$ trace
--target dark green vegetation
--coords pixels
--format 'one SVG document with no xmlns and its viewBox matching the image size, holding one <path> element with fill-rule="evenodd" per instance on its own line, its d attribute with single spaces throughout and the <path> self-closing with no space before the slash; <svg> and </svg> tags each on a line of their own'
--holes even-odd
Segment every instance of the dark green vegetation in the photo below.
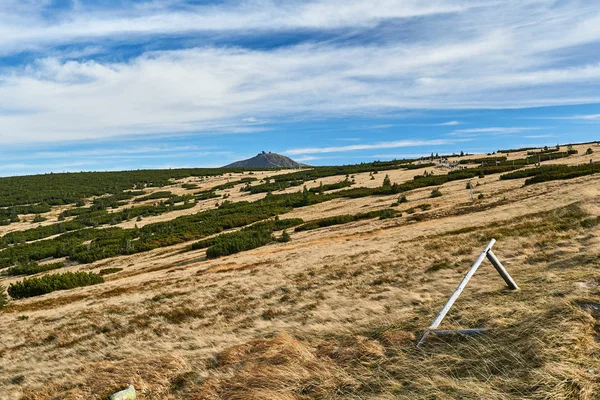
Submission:
<svg viewBox="0 0 600 400">
<path fill-rule="evenodd" d="M 431 208 L 431 204 L 424 203 L 424 204 L 417 205 L 406 210 L 406 213 L 411 214 L 415 213 L 417 209 L 421 210 L 422 211 L 426 211 L 430 209 Z"/>
<path fill-rule="evenodd" d="M 30 241 L 43 239 L 51 236 L 82 229 L 89 227 L 93 227 L 110 224 L 113 225 L 139 217 L 145 217 L 159 215 L 169 212 L 191 208 L 196 204 L 187 202 L 188 198 L 186 197 L 183 204 L 178 205 L 161 203 L 156 205 L 143 206 L 127 208 L 119 212 L 109 212 L 103 209 L 97 210 L 93 208 L 79 208 L 65 211 L 62 215 L 79 215 L 74 220 L 51 225 L 43 226 L 22 231 L 11 232 L 0 238 L 0 248 L 5 248 L 12 244 L 24 243 Z"/>
<path fill-rule="evenodd" d="M 100 275 L 89 272 L 68 272 L 61 274 L 46 275 L 39 278 L 26 278 L 22 281 L 11 284 L 8 289 L 8 294 L 13 298 L 18 299 L 42 295 L 59 290 L 63 290 L 103 283 L 104 279 Z"/>
<path fill-rule="evenodd" d="M 556 165 L 544 166 L 537 168 L 526 169 L 512 172 L 507 174 L 501 175 L 500 179 L 514 179 L 527 178 L 524 185 L 526 185 L 555 180 L 564 180 L 593 174 L 600 173 L 600 164 L 584 164 L 573 166 L 563 165 Z"/>
<path fill-rule="evenodd" d="M 437 188 L 433 190 L 432 189 L 430 196 L 432 198 L 441 197 L 442 195 L 441 189 Z"/>
<path fill-rule="evenodd" d="M 266 183 L 260 185 L 250 186 L 243 189 L 252 193 L 265 193 L 284 189 L 295 186 L 299 186 L 306 182 L 313 181 L 322 178 L 333 176 L 349 176 L 353 174 L 365 172 L 374 172 L 399 169 L 414 169 L 430 167 L 436 165 L 431 163 L 425 163 L 420 165 L 412 164 L 413 160 L 399 160 L 401 161 L 377 162 L 351 165 L 339 166 L 316 167 L 312 169 L 294 172 L 275 176 L 271 178 L 273 182 L 268 179 Z"/>
<path fill-rule="evenodd" d="M 270 193 L 263 199 L 251 203 L 247 202 L 230 203 L 226 201 L 216 209 L 204 211 L 193 215 L 180 217 L 170 221 L 150 224 L 139 229 L 135 228 L 130 229 L 114 228 L 98 229 L 75 227 L 66 224 L 83 224 L 77 220 L 38 229 L 71 230 L 53 239 L 42 240 L 32 243 L 21 243 L 0 252 L 0 267 L 6 267 L 19 263 L 26 263 L 52 257 L 67 257 L 71 260 L 86 263 L 121 255 L 142 252 L 187 241 L 200 239 L 230 229 L 245 226 L 289 211 L 295 208 L 324 202 L 339 198 L 357 198 L 375 195 L 392 195 L 415 189 L 439 185 L 454 180 L 469 179 L 487 174 L 509 171 L 517 167 L 507 165 L 468 169 L 453 171 L 446 175 L 420 175 L 415 177 L 413 181 L 374 188 L 354 188 L 331 193 L 318 194 L 312 193 L 305 188 L 302 192 L 275 195 Z M 17 238 L 20 234 L 3 237 L 3 243 L 18 243 Z M 41 231 L 26 230 L 27 240 L 34 240 L 36 234 L 41 235 Z M 122 213 L 136 212 L 134 208 L 122 211 Z M 114 214 L 108 214 L 106 218 L 116 218 Z"/>
<path fill-rule="evenodd" d="M 383 210 L 373 211 L 366 213 L 361 213 L 353 215 L 348 214 L 330 217 L 311 221 L 295 228 L 295 232 L 307 231 L 341 224 L 368 219 L 378 218 L 383 219 L 397 217 L 403 215 L 399 212 L 392 209 L 385 209 Z"/>
<path fill-rule="evenodd" d="M 242 229 L 236 232 L 227 233 L 219 235 L 213 238 L 207 239 L 193 244 L 191 249 L 195 250 L 207 248 L 207 258 L 215 258 L 240 252 L 256 248 L 267 244 L 276 241 L 273 235 L 273 231 L 284 230 L 296 226 L 303 223 L 302 219 L 276 219 L 257 223 Z"/>
<path fill-rule="evenodd" d="M 353 183 L 347 179 L 346 180 L 331 184 L 325 184 L 321 183 L 319 187 L 309 189 L 310 192 L 315 193 L 321 193 L 321 194 L 327 191 L 345 188 L 353 185 Z"/>
<path fill-rule="evenodd" d="M 471 159 L 460 160 L 458 164 L 475 164 L 492 165 L 496 165 L 497 162 L 501 163 L 506 161 L 508 157 L 504 156 L 499 156 L 495 157 L 487 157 L 483 158 Z"/>
<path fill-rule="evenodd" d="M 302 197 L 300 193 L 294 197 L 251 203 L 245 202 L 231 203 L 225 202 L 217 209 L 205 211 L 194 215 L 181 217 L 165 222 L 149 224 L 141 228 L 124 229 L 120 228 L 93 229 L 89 228 L 66 233 L 54 239 L 43 240 L 32 243 L 19 244 L 0 252 L 0 266 L 9 266 L 19 262 L 25 263 L 31 260 L 40 260 L 50 257 L 68 257 L 72 260 L 87 263 L 124 254 L 131 254 L 171 245 L 208 236 L 225 230 L 244 226 L 291 210 L 294 204 L 300 204 Z"/>
<path fill-rule="evenodd" d="M 485 165 L 512 166 L 519 166 L 532 165 L 536 163 L 568 157 L 571 153 L 567 152 L 558 152 L 553 150 L 549 151 L 535 152 L 530 154 L 529 152 L 526 158 L 511 160 L 507 160 L 506 156 L 491 157 L 473 160 L 461 160 L 460 163 L 471 163 L 476 162 Z"/>
<path fill-rule="evenodd" d="M 180 179 L 193 176 L 216 176 L 232 172 L 243 172 L 243 169 L 208 169 L 196 168 L 192 169 L 146 170 L 111 172 L 54 173 L 39 175 L 0 178 L 0 207 L 5 207 L 43 203 L 50 205 L 59 205 L 75 203 L 81 199 L 109 194 L 116 195 L 128 190 L 134 189 L 139 190 L 148 187 L 160 187 L 172 184 L 172 179 Z"/>
<path fill-rule="evenodd" d="M 123 269 L 124 268 L 112 267 L 110 268 L 101 269 L 99 272 L 99 275 L 103 276 L 111 274 L 122 271 Z"/>
<path fill-rule="evenodd" d="M 47 220 L 47 218 L 40 216 L 42 215 L 37 214 L 32 221 L 32 223 L 39 223 L 43 222 Z"/>
<path fill-rule="evenodd" d="M 16 265 L 7 269 L 7 274 L 11 276 L 24 275 L 33 275 L 42 272 L 63 268 L 65 264 L 61 262 L 52 263 L 41 265 L 35 262 L 28 262 L 30 263 Z"/>
<path fill-rule="evenodd" d="M 145 196 L 136 198 L 134 201 L 137 202 L 141 202 L 149 200 L 162 199 L 167 199 L 175 196 L 169 191 L 158 191 L 160 192 L 155 192 L 150 194 L 150 195 Z"/>
<path fill-rule="evenodd" d="M 217 194 L 212 190 L 205 190 L 207 191 L 202 191 L 194 193 L 194 195 L 198 201 L 200 201 L 205 200 L 222 197 L 221 196 Z"/>
<path fill-rule="evenodd" d="M 403 203 L 407 203 L 409 201 L 404 193 L 403 195 L 399 197 L 397 201 L 392 204 L 391 207 L 395 207 L 398 206 Z"/>
<path fill-rule="evenodd" d="M 8 225 L 14 222 L 19 222 L 18 215 L 35 214 L 39 214 L 49 212 L 51 209 L 50 205 L 44 203 L 39 204 L 26 205 L 3 208 L 0 208 L 0 225 Z"/>
<path fill-rule="evenodd" d="M 235 181 L 231 181 L 224 184 L 218 185 L 212 188 L 211 191 L 222 190 L 230 189 L 237 185 L 242 184 L 248 184 L 252 182 L 257 181 L 257 178 L 250 177 L 248 178 L 243 178 L 239 180 Z"/>
<path fill-rule="evenodd" d="M 2 285 L 0 285 L 0 310 L 4 309 L 7 305 L 9 300 L 8 297 L 6 293 L 6 287 Z"/>
</svg>

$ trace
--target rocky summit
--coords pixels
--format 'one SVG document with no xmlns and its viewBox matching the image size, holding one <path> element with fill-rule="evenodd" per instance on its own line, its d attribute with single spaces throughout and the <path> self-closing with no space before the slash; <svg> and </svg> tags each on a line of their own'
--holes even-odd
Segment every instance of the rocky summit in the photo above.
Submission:
<svg viewBox="0 0 600 400">
<path fill-rule="evenodd" d="M 270 152 L 264 152 L 264 151 L 253 157 L 248 159 L 235 162 L 225 166 L 224 168 L 300 168 L 306 165 L 297 162 L 288 157 L 278 154 Z"/>
</svg>

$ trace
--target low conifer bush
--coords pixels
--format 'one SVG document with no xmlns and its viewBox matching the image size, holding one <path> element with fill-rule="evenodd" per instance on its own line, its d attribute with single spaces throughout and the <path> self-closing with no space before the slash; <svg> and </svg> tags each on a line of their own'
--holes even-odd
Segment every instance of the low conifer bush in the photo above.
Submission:
<svg viewBox="0 0 600 400">
<path fill-rule="evenodd" d="M 32 297 L 50 293 L 54 291 L 63 290 L 103 283 L 104 279 L 100 275 L 89 272 L 80 272 L 68 272 L 61 274 L 46 275 L 41 277 L 27 278 L 18 282 L 10 284 L 8 289 L 8 293 L 12 298 L 17 299 Z"/>
</svg>

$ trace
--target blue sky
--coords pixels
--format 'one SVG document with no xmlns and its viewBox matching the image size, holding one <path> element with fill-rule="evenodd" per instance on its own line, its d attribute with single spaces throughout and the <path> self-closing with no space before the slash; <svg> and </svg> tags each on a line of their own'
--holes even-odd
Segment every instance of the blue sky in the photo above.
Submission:
<svg viewBox="0 0 600 400">
<path fill-rule="evenodd" d="M 487 152 L 505 148 L 600 140 L 600 7 L 596 1 L 503 0 L 373 0 L 253 1 L 0 0 L 0 176 L 48 172 L 203 166 L 219 166 L 266 151 L 278 152 L 315 166 L 417 156 L 434 152 Z"/>
</svg>

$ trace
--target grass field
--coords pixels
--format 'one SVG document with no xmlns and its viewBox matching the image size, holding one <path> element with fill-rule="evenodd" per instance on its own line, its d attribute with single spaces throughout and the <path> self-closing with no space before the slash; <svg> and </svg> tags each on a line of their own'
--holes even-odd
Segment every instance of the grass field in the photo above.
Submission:
<svg viewBox="0 0 600 400">
<path fill-rule="evenodd" d="M 39 264 L 65 262 L 59 272 L 103 272 L 104 283 L 11 301 L 0 314 L 0 399 L 102 399 L 133 383 L 140 399 L 379 399 L 599 399 L 600 386 L 600 174 L 596 174 L 524 185 L 526 177 L 501 181 L 499 173 L 441 184 L 439 197 L 431 197 L 432 186 L 406 192 L 407 202 L 398 203 L 399 194 L 335 199 L 303 207 L 278 215 L 282 219 L 300 218 L 305 222 L 393 209 L 398 213 L 392 218 L 353 219 L 348 222 L 306 230 L 288 229 L 290 242 L 272 240 L 260 247 L 219 258 L 206 258 L 206 249 L 191 250 L 192 241 L 83 264 L 64 259 L 41 260 Z M 493 250 L 522 289 L 511 292 L 486 260 L 443 323 L 442 329 L 486 328 L 488 333 L 480 336 L 431 338 L 421 349 L 414 346 L 474 260 L 492 237 L 498 241 Z M 145 196 L 165 190 L 177 195 L 191 194 L 184 185 L 197 184 L 200 191 L 246 178 L 257 178 L 253 185 L 274 173 L 260 171 L 229 176 L 186 177 L 146 191 Z M 446 174 L 450 169 L 440 165 L 414 169 L 396 169 L 375 174 L 364 172 L 354 174 L 354 187 L 380 187 L 387 173 L 392 183 L 404 183 L 423 173 Z M 110 225 L 130 229 L 214 208 L 221 198 L 197 201 L 194 207 Z M 268 194 L 240 191 L 245 182 L 217 192 L 229 201 L 257 201 Z M 600 148 L 588 157 L 583 145 L 575 155 L 541 164 L 578 165 L 600 160 Z M 58 223 L 58 215 L 72 205 L 57 205 L 43 215 L 42 227 Z M 0 234 L 33 228 L 28 214 L 25 221 L 0 227 Z M 340 175 L 305 182 L 307 189 L 338 183 Z M 24 276 L 1 275 L 0 286 L 24 280 Z M 134 198 L 110 213 L 136 205 L 153 204 L 154 199 L 136 203 Z M 527 156 L 525 151 L 506 154 L 509 161 Z M 301 187 L 288 187 L 280 193 L 296 193 Z M 465 184 L 472 182 L 474 200 Z M 58 273 L 46 270 L 35 277 Z M 463 160 L 486 157 L 476 154 Z"/>
</svg>

